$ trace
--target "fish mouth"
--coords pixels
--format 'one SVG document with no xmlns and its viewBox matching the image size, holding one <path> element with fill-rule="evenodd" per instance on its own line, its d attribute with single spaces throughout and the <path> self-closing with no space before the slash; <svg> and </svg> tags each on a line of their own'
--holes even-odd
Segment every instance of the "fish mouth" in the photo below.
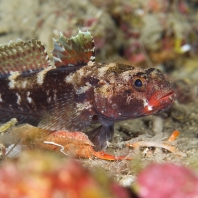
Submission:
<svg viewBox="0 0 198 198">
<path fill-rule="evenodd" d="M 156 92 L 150 99 L 145 107 L 145 111 L 147 114 L 148 116 L 148 114 L 157 113 L 157 112 L 165 110 L 169 108 L 175 99 L 175 93 L 174 91 L 170 91 L 170 92 L 162 94 L 161 92 Z"/>
<path fill-rule="evenodd" d="M 169 99 L 172 100 L 175 98 L 175 93 L 176 92 L 172 91 L 168 93 L 159 98 L 158 100 L 162 101 L 165 100 Z"/>
</svg>

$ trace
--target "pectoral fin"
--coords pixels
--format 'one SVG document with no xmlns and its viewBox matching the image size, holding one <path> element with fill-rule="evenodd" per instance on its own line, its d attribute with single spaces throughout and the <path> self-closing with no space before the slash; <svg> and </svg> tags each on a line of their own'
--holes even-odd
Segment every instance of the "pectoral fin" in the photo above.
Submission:
<svg viewBox="0 0 198 198">
<path fill-rule="evenodd" d="M 89 126 L 92 119 L 93 114 L 92 109 L 92 105 L 87 101 L 82 101 L 82 103 L 78 102 L 75 102 L 75 99 L 72 93 L 68 94 L 66 94 L 55 103 L 51 108 L 51 109 L 46 112 L 41 120 L 40 124 L 39 122 L 39 127 L 40 127 L 47 130 L 58 130 L 77 131 L 84 131 L 87 126 Z"/>
<path fill-rule="evenodd" d="M 91 141 L 94 145 L 94 147 L 93 147 L 95 151 L 99 151 L 106 148 L 107 146 L 107 142 L 112 140 L 113 135 L 114 131 L 114 125 L 112 124 L 110 125 L 102 125 L 92 130 L 87 133 L 86 133 Z"/>
</svg>

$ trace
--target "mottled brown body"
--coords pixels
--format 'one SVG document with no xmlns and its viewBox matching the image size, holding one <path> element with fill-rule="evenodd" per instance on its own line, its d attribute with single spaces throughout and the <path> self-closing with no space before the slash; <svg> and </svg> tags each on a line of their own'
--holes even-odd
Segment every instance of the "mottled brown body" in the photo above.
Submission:
<svg viewBox="0 0 198 198">
<path fill-rule="evenodd" d="M 50 104 L 54 104 L 59 97 L 65 93 L 65 89 L 69 89 L 72 87 L 64 83 L 63 84 L 65 76 L 70 72 L 67 70 L 64 71 L 60 69 L 53 69 L 46 71 L 46 73 L 42 83 L 37 83 L 38 76 L 40 72 L 33 72 L 25 75 L 21 74 L 16 76 L 13 81 L 13 85 L 11 87 L 11 81 L 9 80 L 9 76 L 0 79 L 0 92 L 1 96 L 0 101 L 0 108 L 5 110 L 5 112 L 9 111 L 13 111 L 12 117 L 18 117 L 17 114 L 19 114 L 19 118 L 22 112 L 28 116 L 22 119 L 29 119 L 28 115 L 35 117 L 36 120 L 40 120 L 40 118 L 43 114 L 48 108 Z M 16 75 L 16 73 L 12 73 L 10 76 Z M 57 85 L 59 85 L 58 92 L 57 89 Z M 4 117 L 8 120 L 9 118 Z"/>
<path fill-rule="evenodd" d="M 0 106 L 1 120 L 5 121 L 15 116 L 21 122 L 26 122 L 35 124 L 39 123 L 39 127 L 52 130 L 84 131 L 90 124 L 94 118 L 101 123 L 101 126 L 89 132 L 88 136 L 94 144 L 96 151 L 106 147 L 106 142 L 112 139 L 114 122 L 152 114 L 168 108 L 174 100 L 174 92 L 169 84 L 159 70 L 150 68 L 145 70 L 128 65 L 124 65 L 119 63 L 94 63 L 94 49 L 92 44 L 92 40 L 89 34 L 80 32 L 81 35 L 67 39 L 62 36 L 54 43 L 55 47 L 53 53 L 56 67 L 46 66 L 45 60 L 42 68 L 33 67 L 33 71 L 22 68 L 22 73 L 18 72 L 17 69 L 10 73 L 5 72 L 0 79 Z M 47 59 L 44 52 L 40 59 Z M 40 44 L 36 46 L 40 49 L 43 47 Z M 39 56 L 37 53 L 34 58 Z M 74 49 L 70 48 L 72 44 Z"/>
</svg>

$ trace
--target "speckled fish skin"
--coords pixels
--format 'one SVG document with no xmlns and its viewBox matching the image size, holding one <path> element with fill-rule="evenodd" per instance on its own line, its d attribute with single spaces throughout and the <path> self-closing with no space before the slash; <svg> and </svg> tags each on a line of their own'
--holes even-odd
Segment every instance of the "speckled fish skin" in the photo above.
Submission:
<svg viewBox="0 0 198 198">
<path fill-rule="evenodd" d="M 53 52 L 55 67 L 50 66 L 50 62 L 42 44 L 38 41 L 24 42 L 4 46 L 0 48 L 1 73 L 0 80 L 0 115 L 2 121 L 6 121 L 11 118 L 16 117 L 20 123 L 27 122 L 35 125 L 39 123 L 39 127 L 46 129 L 54 130 L 85 131 L 92 121 L 97 120 L 102 125 L 86 133 L 95 146 L 95 150 L 100 150 L 106 147 L 108 141 L 112 139 L 114 131 L 114 123 L 118 121 L 130 119 L 152 114 L 165 110 L 171 105 L 175 98 L 174 91 L 171 87 L 169 82 L 165 79 L 161 71 L 152 68 L 148 69 L 143 69 L 119 63 L 94 63 L 94 47 L 93 40 L 89 32 L 80 32 L 76 37 L 68 39 L 61 35 L 59 39 L 54 41 L 54 48 Z M 17 64 L 13 62 L 13 53 Z"/>
</svg>

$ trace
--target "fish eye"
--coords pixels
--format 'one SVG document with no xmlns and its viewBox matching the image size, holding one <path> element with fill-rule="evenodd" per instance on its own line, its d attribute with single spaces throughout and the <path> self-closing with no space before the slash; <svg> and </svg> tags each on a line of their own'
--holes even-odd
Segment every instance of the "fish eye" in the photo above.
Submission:
<svg viewBox="0 0 198 198">
<path fill-rule="evenodd" d="M 134 83 L 136 87 L 140 88 L 141 86 L 142 88 L 143 84 L 141 80 L 140 79 L 136 79 Z"/>
<path fill-rule="evenodd" d="M 141 92 L 145 91 L 147 86 L 147 82 L 145 78 L 140 77 L 136 76 L 138 77 L 134 77 L 132 82 L 132 86 L 136 91 Z"/>
</svg>

